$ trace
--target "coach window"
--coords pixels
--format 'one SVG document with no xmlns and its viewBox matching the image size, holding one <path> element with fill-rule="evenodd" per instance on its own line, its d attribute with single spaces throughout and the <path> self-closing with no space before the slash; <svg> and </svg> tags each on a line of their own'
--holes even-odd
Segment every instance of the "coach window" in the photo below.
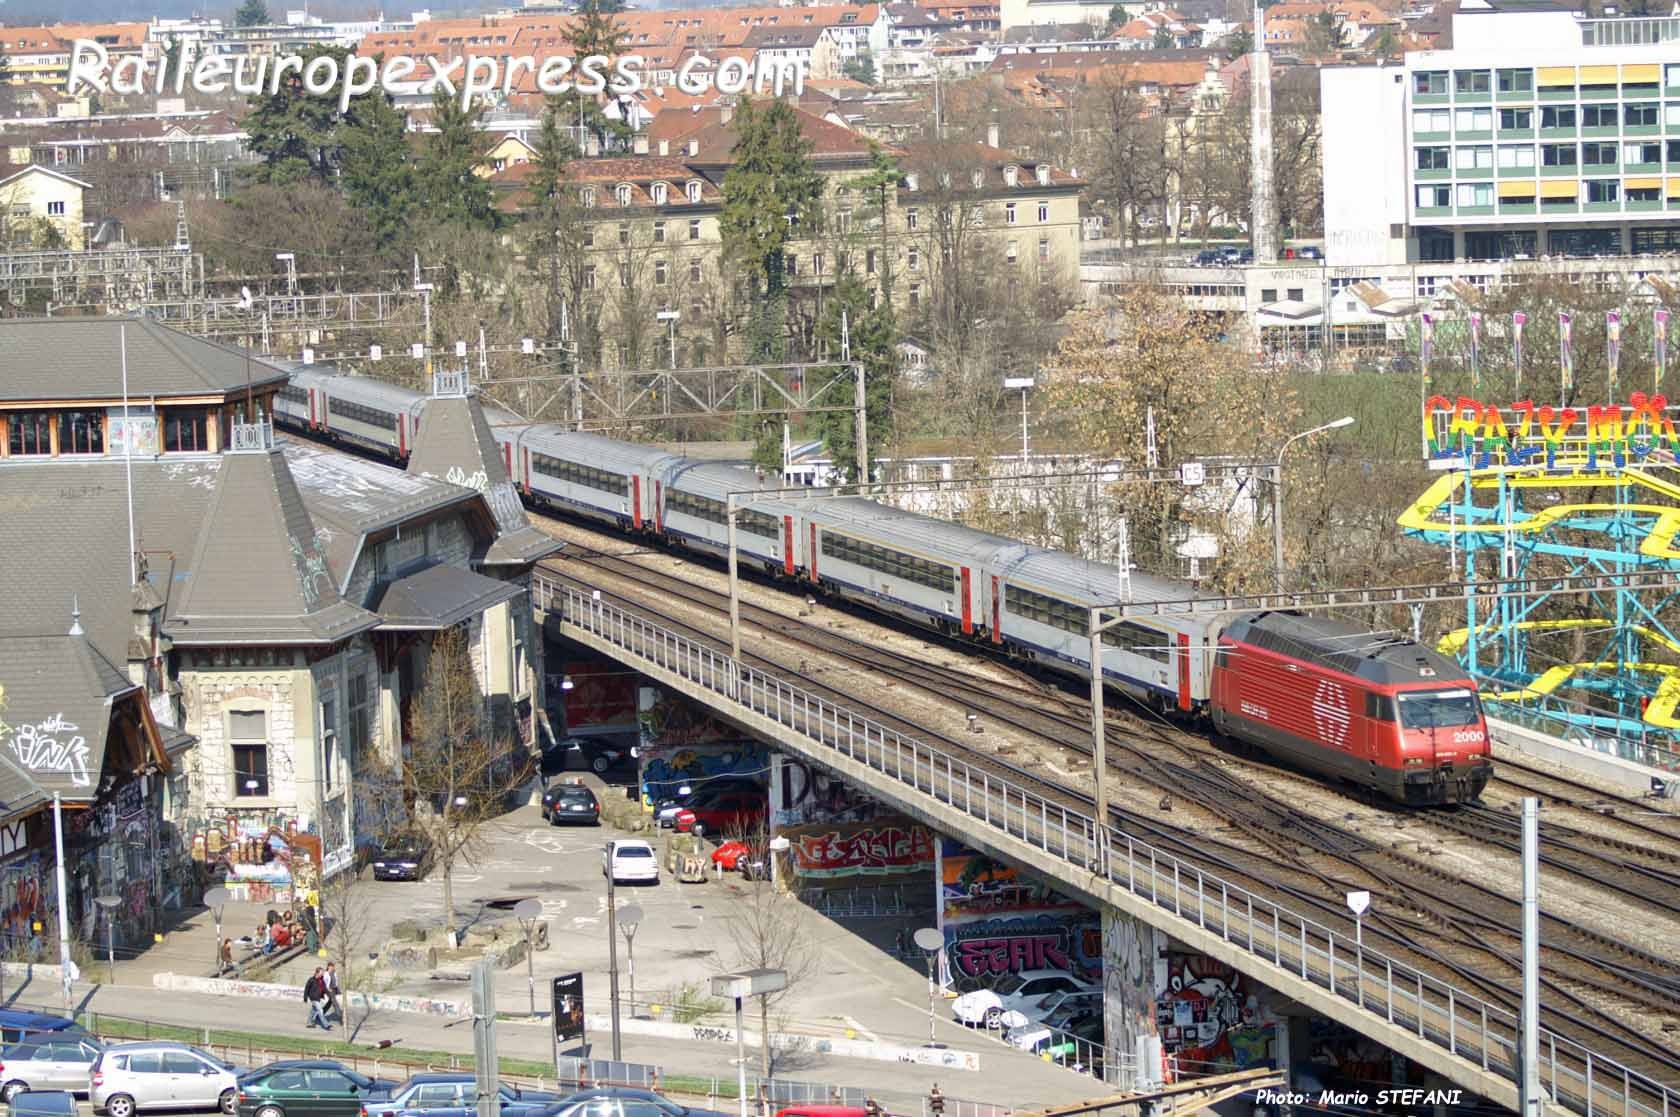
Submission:
<svg viewBox="0 0 1680 1117">
<path fill-rule="evenodd" d="M 166 452 L 207 452 L 209 448 L 207 437 L 207 408 L 171 408 L 164 411 L 163 424 L 163 447 Z"/>
</svg>

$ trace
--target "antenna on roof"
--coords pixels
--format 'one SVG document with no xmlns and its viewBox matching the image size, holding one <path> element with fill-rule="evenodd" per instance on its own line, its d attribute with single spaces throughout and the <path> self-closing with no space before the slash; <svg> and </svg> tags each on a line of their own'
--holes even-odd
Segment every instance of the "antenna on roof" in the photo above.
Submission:
<svg viewBox="0 0 1680 1117">
<path fill-rule="evenodd" d="M 80 615 L 77 595 L 73 594 L 72 623 L 68 634 L 71 636 L 81 636 L 85 634 L 79 620 Z"/>
</svg>

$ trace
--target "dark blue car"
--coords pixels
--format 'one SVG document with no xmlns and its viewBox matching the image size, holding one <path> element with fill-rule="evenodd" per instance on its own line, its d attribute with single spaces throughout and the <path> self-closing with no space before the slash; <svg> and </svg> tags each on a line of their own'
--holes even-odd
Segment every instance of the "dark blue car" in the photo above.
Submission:
<svg viewBox="0 0 1680 1117">
<path fill-rule="evenodd" d="M 476 1108 L 476 1081 L 472 1073 L 424 1073 L 412 1076 L 387 1096 L 369 1096 L 362 1106 L 367 1117 L 471 1117 Z M 502 1117 L 546 1117 L 560 1099 L 559 1094 L 520 1088 L 500 1083 Z"/>
</svg>

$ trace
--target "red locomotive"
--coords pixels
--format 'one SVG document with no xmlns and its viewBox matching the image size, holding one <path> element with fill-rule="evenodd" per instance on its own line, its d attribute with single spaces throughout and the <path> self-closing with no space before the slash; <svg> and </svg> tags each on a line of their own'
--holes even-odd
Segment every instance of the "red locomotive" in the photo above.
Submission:
<svg viewBox="0 0 1680 1117">
<path fill-rule="evenodd" d="M 1436 805 L 1469 802 L 1480 795 L 1491 777 L 1490 742 L 1473 681 L 1454 662 L 1423 646 L 1331 619 L 1284 610 L 1241 615 L 1223 626 L 1214 666 L 1209 711 L 1216 729 L 1309 770 L 1371 788 L 1404 805 Z"/>
</svg>

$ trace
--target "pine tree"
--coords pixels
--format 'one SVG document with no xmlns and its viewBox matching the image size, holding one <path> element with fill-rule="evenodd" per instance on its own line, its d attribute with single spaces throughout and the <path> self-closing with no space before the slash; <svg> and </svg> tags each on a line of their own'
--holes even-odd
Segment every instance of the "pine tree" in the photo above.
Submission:
<svg viewBox="0 0 1680 1117">
<path fill-rule="evenodd" d="M 614 15 L 625 10 L 621 0 L 587 0 L 579 8 L 576 16 L 566 29 L 564 37 L 576 60 L 592 57 L 615 59 L 622 51 L 626 30 Z M 598 150 L 603 154 L 627 144 L 633 130 L 624 119 L 613 120 L 603 112 L 600 95 L 582 95 L 571 88 L 553 104 L 559 108 L 563 120 L 578 122 L 584 131 L 594 136 Z"/>
<path fill-rule="evenodd" d="M 557 333 L 561 315 L 559 306 L 564 296 L 565 262 L 578 239 L 576 203 L 565 187 L 566 167 L 577 155 L 576 147 L 560 125 L 561 106 L 551 102 L 544 113 L 534 148 L 533 170 L 528 180 L 529 199 L 520 215 L 529 225 L 527 261 L 542 277 L 545 284 L 551 333 Z"/>
<path fill-rule="evenodd" d="M 417 201 L 417 185 L 406 134 L 405 119 L 381 90 L 354 100 L 339 129 L 343 155 L 341 181 L 347 199 L 367 220 L 380 247 L 387 249 L 400 245 L 413 218 Z"/>
<path fill-rule="evenodd" d="M 337 130 L 341 120 L 335 98 L 311 95 L 304 90 L 300 72 L 288 72 L 275 94 L 252 97 L 251 110 L 242 121 L 248 135 L 247 146 L 263 160 L 246 173 L 251 180 L 277 186 L 291 185 L 312 177 L 327 186 L 334 182 L 343 157 Z M 317 56 L 330 55 L 336 57 L 341 73 L 349 52 L 341 47 L 314 47 L 303 52 L 304 68 Z"/>
<path fill-rule="evenodd" d="M 264 0 L 244 0 L 237 10 L 234 17 L 235 26 L 240 28 L 267 25 L 271 19 Z"/>
<path fill-rule="evenodd" d="M 879 241 L 881 288 L 882 298 L 891 305 L 893 292 L 893 255 L 889 233 L 893 204 L 902 172 L 895 157 L 874 140 L 870 140 L 871 164 L 869 172 L 850 181 L 848 185 L 860 192 L 869 202 Z"/>
<path fill-rule="evenodd" d="M 841 353 L 843 337 L 848 343 L 851 360 L 863 363 L 868 440 L 872 448 L 884 445 L 890 433 L 897 362 L 897 329 L 889 300 L 877 299 L 872 308 L 867 290 L 856 276 L 848 273 L 840 278 L 819 325 L 819 336 L 832 356 Z M 851 411 L 829 411 L 816 413 L 815 431 L 821 436 L 835 466 L 848 482 L 863 480 L 857 476 L 855 414 Z M 850 380 L 827 389 L 822 402 L 829 405 L 853 403 L 856 391 Z"/>
<path fill-rule="evenodd" d="M 474 173 L 484 159 L 487 135 L 478 126 L 484 111 L 480 104 L 463 110 L 457 97 L 440 88 L 433 96 L 432 123 L 438 132 L 428 135 L 415 170 L 421 201 L 429 217 L 436 223 L 485 228 L 493 227 L 496 219 L 489 180 Z"/>
</svg>

